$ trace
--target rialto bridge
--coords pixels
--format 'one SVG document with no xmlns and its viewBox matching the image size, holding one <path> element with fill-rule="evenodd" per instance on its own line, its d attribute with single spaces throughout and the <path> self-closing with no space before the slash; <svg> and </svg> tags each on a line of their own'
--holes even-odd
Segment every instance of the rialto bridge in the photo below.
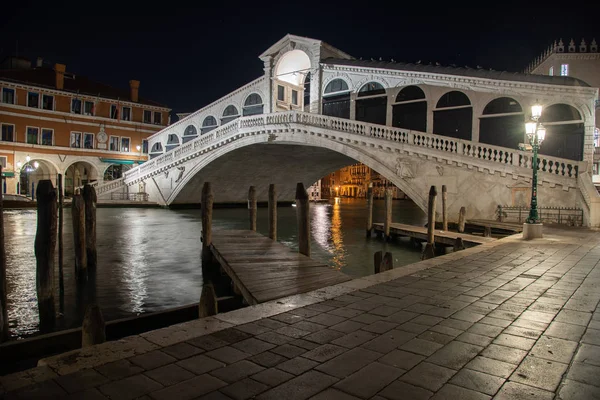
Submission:
<svg viewBox="0 0 600 400">
<path fill-rule="evenodd" d="M 202 185 L 206 181 L 214 182 L 216 202 L 245 202 L 249 185 L 256 186 L 259 201 L 266 201 L 268 184 L 276 183 L 280 200 L 293 200 L 296 181 L 311 184 L 330 172 L 359 161 L 385 176 L 425 210 L 428 190 L 431 185 L 446 185 L 449 193 L 449 216 L 456 216 L 460 207 L 465 205 L 468 217 L 492 218 L 497 204 L 528 204 L 532 171 L 531 152 L 518 150 L 519 144 L 527 141 L 524 128 L 531 106 L 539 102 L 544 108 L 541 120 L 547 131 L 541 151 L 538 177 L 540 206 L 582 207 L 587 224 L 600 227 L 600 199 L 591 179 L 595 109 L 598 91 L 579 80 L 567 77 L 531 75 L 476 69 L 355 59 L 319 40 L 287 35 L 259 56 L 264 64 L 264 75 L 201 109 L 184 117 L 150 138 L 150 161 L 126 172 L 122 178 L 97 187 L 100 195 L 127 187 L 129 191 L 146 190 L 152 200 L 164 205 L 199 203 Z"/>
</svg>

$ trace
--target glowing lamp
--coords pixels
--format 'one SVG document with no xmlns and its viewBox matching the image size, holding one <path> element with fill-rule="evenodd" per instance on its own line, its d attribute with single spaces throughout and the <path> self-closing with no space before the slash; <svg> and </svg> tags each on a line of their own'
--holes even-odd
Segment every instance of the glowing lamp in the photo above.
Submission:
<svg viewBox="0 0 600 400">
<path fill-rule="evenodd" d="M 33 164 L 33 165 L 36 170 L 39 166 L 39 164 L 36 160 Z"/>
<path fill-rule="evenodd" d="M 29 162 L 31 158 L 30 157 L 28 154 L 26 157 L 26 162 Z"/>
<path fill-rule="evenodd" d="M 537 133 L 538 143 L 540 143 L 545 139 L 546 129 L 540 124 L 537 130 Z"/>
<path fill-rule="evenodd" d="M 535 134 L 537 124 L 535 123 L 537 122 L 530 121 L 532 122 L 528 122 L 525 124 L 526 128 L 526 133 L 529 135 L 531 135 Z"/>
<path fill-rule="evenodd" d="M 21 168 L 22 164 L 19 160 L 16 165 L 17 165 L 17 168 Z"/>
<path fill-rule="evenodd" d="M 542 111 L 542 106 L 538 104 L 536 104 L 531 107 L 532 117 L 535 119 L 537 119 L 541 117 Z"/>
<path fill-rule="evenodd" d="M 138 145 L 136 147 L 137 151 L 140 151 L 141 147 L 142 146 Z"/>
</svg>

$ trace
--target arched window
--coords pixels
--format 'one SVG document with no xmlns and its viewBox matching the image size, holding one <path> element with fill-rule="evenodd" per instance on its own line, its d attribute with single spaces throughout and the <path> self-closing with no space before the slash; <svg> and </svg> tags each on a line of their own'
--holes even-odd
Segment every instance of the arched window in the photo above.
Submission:
<svg viewBox="0 0 600 400">
<path fill-rule="evenodd" d="M 221 119 L 221 124 L 223 125 L 229 122 L 234 120 L 239 117 L 239 112 L 237 108 L 233 105 L 230 105 L 225 108 L 223 115 Z"/>
<path fill-rule="evenodd" d="M 183 143 L 186 143 L 190 141 L 195 139 L 198 135 L 198 131 L 194 125 L 188 125 L 185 130 L 184 133 L 182 140 Z"/>
<path fill-rule="evenodd" d="M 166 146 L 166 150 L 167 152 L 179 146 L 180 144 L 178 135 L 174 134 L 169 134 Z"/>
<path fill-rule="evenodd" d="M 576 108 L 566 104 L 556 104 L 544 108 L 540 120 L 546 129 L 545 139 L 540 148 L 540 153 L 547 155 L 581 161 L 583 157 L 584 133 L 585 133 L 584 122 L 580 113 Z"/>
<path fill-rule="evenodd" d="M 394 105 L 393 106 L 392 125 L 396 127 L 418 131 L 425 132 L 427 124 L 427 102 L 423 90 L 417 86 L 409 86 L 402 89 L 398 94 Z"/>
<path fill-rule="evenodd" d="M 452 91 L 443 95 L 438 102 L 434 111 L 434 120 L 433 133 L 441 135 L 460 139 L 471 140 L 472 134 L 472 106 L 470 100 L 464 93 L 457 91 Z"/>
<path fill-rule="evenodd" d="M 362 86 L 359 91 L 357 96 L 359 97 L 356 102 L 356 120 L 377 124 L 384 125 L 386 124 L 387 114 L 387 99 L 386 92 L 383 86 L 376 82 L 369 82 Z"/>
<path fill-rule="evenodd" d="M 208 116 L 204 119 L 201 130 L 201 134 L 204 134 L 216 128 L 218 125 L 216 118 L 212 116 Z"/>
<path fill-rule="evenodd" d="M 244 103 L 243 112 L 243 116 L 262 114 L 263 112 L 263 101 L 260 95 L 255 93 L 251 93 L 246 99 Z"/>
<path fill-rule="evenodd" d="M 323 100 L 323 114 L 330 116 L 349 119 L 350 117 L 350 92 L 347 83 L 341 79 L 335 79 L 328 83 L 324 91 Z"/>
<path fill-rule="evenodd" d="M 310 89 L 311 73 L 307 71 L 306 76 L 304 82 L 304 111 L 309 112 L 310 112 Z"/>
<path fill-rule="evenodd" d="M 150 152 L 150 159 L 154 158 L 162 154 L 163 152 L 163 148 L 161 143 L 159 142 L 157 142 L 153 144 L 153 145 Z"/>
<path fill-rule="evenodd" d="M 479 141 L 488 144 L 516 149 L 518 148 L 519 143 L 523 143 L 525 139 L 525 131 L 524 118 L 521 105 L 516 100 L 506 97 L 502 97 L 493 100 L 486 105 L 480 118 L 480 126 Z"/>
</svg>

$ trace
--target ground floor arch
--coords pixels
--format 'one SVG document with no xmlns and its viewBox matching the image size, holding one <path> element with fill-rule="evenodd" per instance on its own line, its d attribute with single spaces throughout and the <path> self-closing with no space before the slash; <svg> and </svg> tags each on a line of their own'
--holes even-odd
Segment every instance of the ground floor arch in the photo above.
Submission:
<svg viewBox="0 0 600 400">
<path fill-rule="evenodd" d="M 95 166 L 88 162 L 84 161 L 76 161 L 68 166 L 65 172 L 64 190 L 65 196 L 71 196 L 77 193 L 78 189 L 84 185 L 97 181 L 99 178 L 99 173 Z"/>
<path fill-rule="evenodd" d="M 54 186 L 56 186 L 56 180 L 58 172 L 55 166 L 51 162 L 41 159 L 33 158 L 21 165 L 20 170 L 16 184 L 16 193 L 30 197 L 34 200 L 39 181 L 44 180 L 51 180 Z"/>
</svg>

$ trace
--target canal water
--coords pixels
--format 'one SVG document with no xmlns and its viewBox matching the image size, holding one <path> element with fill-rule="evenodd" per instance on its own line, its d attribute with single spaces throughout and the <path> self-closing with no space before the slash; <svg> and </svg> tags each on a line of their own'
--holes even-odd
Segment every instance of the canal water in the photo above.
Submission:
<svg viewBox="0 0 600 400">
<path fill-rule="evenodd" d="M 199 300 L 202 284 L 200 261 L 201 210 L 172 210 L 156 208 L 98 208 L 97 213 L 97 239 L 98 261 L 96 284 L 84 293 L 79 291 L 75 282 L 70 209 L 65 209 L 64 234 L 64 276 L 65 290 L 64 303 L 57 324 L 57 330 L 80 326 L 84 311 L 82 305 L 93 299 L 99 304 L 107 321 L 194 303 Z M 373 253 L 380 250 L 393 252 L 395 267 L 417 262 L 420 258 L 420 250 L 411 247 L 407 241 L 384 242 L 375 238 L 365 239 L 365 199 L 342 199 L 328 203 L 311 204 L 312 257 L 321 260 L 353 277 L 369 275 L 373 269 Z M 37 309 L 34 246 L 36 227 L 36 210 L 4 210 L 7 265 L 9 321 L 12 338 L 27 337 L 38 332 L 38 313 Z M 213 229 L 248 229 L 248 210 L 241 208 L 213 210 Z M 280 207 L 278 211 L 278 240 L 297 250 L 296 211 L 295 207 Z M 396 200 L 393 204 L 393 221 L 423 226 L 427 216 L 410 200 Z M 268 217 L 266 208 L 258 208 L 257 227 L 259 232 L 268 236 Z M 375 200 L 373 221 L 382 223 L 384 214 L 383 200 Z M 57 270 L 55 275 L 57 311 L 61 309 L 59 303 Z"/>
</svg>

